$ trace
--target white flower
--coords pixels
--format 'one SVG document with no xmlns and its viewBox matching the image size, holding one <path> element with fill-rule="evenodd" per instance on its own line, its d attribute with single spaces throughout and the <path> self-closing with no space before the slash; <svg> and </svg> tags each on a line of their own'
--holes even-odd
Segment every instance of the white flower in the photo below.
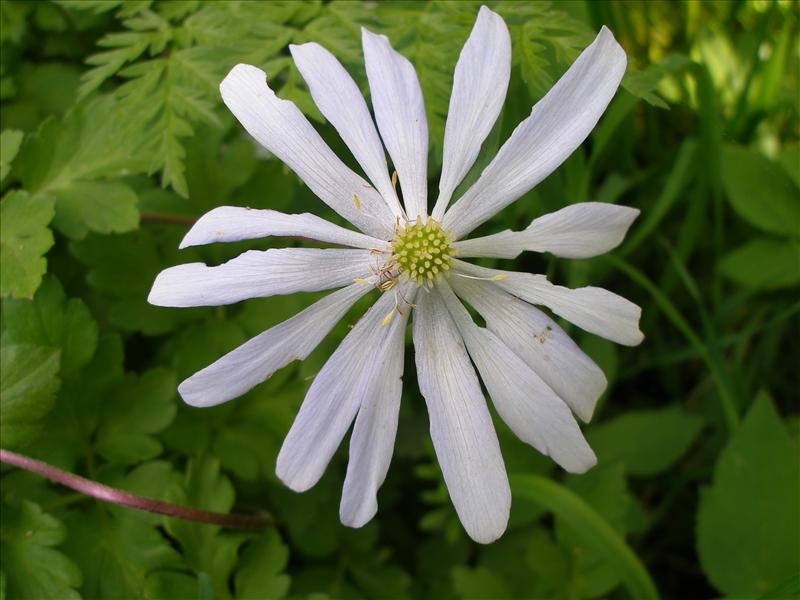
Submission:
<svg viewBox="0 0 800 600">
<path fill-rule="evenodd" d="M 533 305 L 540 305 L 589 332 L 626 345 L 640 344 L 639 307 L 612 293 L 595 287 L 569 289 L 551 284 L 544 276 L 487 269 L 459 260 L 464 257 L 515 257 L 525 249 L 570 258 L 588 258 L 618 246 L 639 211 L 605 203 L 579 203 L 534 220 L 527 229 L 464 240 L 469 233 L 553 172 L 588 136 L 613 96 L 626 68 L 626 55 L 606 27 L 517 128 L 471 188 L 450 206 L 451 196 L 475 160 L 502 107 L 510 76 L 511 48 L 507 27 L 499 16 L 483 6 L 456 65 L 444 141 L 443 165 L 437 201 L 428 217 L 427 163 L 428 135 L 421 89 L 411 63 L 393 49 L 386 37 L 362 30 L 363 48 L 377 130 L 358 87 L 335 57 L 316 43 L 290 46 L 292 55 L 322 114 L 335 127 L 370 181 L 361 178 L 338 159 L 294 104 L 276 97 L 259 68 L 241 64 L 233 68 L 220 86 L 223 100 L 247 131 L 261 144 L 290 167 L 320 199 L 359 229 L 357 233 L 311 215 L 221 206 L 202 217 L 187 234 L 180 247 L 269 236 L 299 236 L 350 248 L 346 249 L 289 248 L 247 252 L 217 267 L 192 262 L 159 273 L 148 300 L 155 305 L 177 307 L 229 304 L 248 298 L 340 288 L 290 319 L 267 330 L 181 383 L 179 390 L 186 403 L 204 408 L 238 397 L 292 361 L 305 359 L 357 300 L 377 287 L 381 293 L 316 376 L 278 456 L 277 476 L 298 493 L 315 485 L 353 422 L 348 466 L 340 507 L 341 522 L 358 528 L 377 512 L 376 494 L 386 475 L 394 446 L 402 384 L 405 327 L 413 307 L 413 336 L 419 385 L 428 407 L 431 436 L 453 504 L 469 536 L 485 544 L 498 538 L 506 528 L 512 498 L 494 426 L 478 380 L 479 373 L 501 418 L 520 437 L 570 472 L 581 473 L 597 463 L 571 412 L 587 422 L 607 382 L 602 372 L 556 323 Z M 387 169 L 384 145 L 395 168 L 403 199 L 402 205 Z M 477 327 L 459 298 L 483 316 L 487 327 Z"/>
</svg>

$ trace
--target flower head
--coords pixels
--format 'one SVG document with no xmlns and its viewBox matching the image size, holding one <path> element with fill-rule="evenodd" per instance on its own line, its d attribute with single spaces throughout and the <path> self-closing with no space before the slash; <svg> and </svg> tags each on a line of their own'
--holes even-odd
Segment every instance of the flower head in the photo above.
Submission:
<svg viewBox="0 0 800 600">
<path fill-rule="evenodd" d="M 277 458 L 277 475 L 295 492 L 313 487 L 351 426 L 350 455 L 340 508 L 341 522 L 358 528 L 377 513 L 376 494 L 388 471 L 397 427 L 402 384 L 405 327 L 412 312 L 415 356 L 420 389 L 427 403 L 432 441 L 455 509 L 469 535 L 478 542 L 491 542 L 504 532 L 510 511 L 510 490 L 500 449 L 478 376 L 483 380 L 498 414 L 514 433 L 569 471 L 581 473 L 597 462 L 571 413 L 588 422 L 607 381 L 602 372 L 537 304 L 590 332 L 622 344 L 640 343 L 639 307 L 600 287 L 569 289 L 551 284 L 544 276 L 488 269 L 461 260 L 470 257 L 514 258 L 526 249 L 569 258 L 591 258 L 619 245 L 638 210 L 595 202 L 575 204 L 534 220 L 526 229 L 467 239 L 468 234 L 550 174 L 584 141 L 613 97 L 626 67 L 626 55 L 606 27 L 518 127 L 472 186 L 452 204 L 453 194 L 474 162 L 501 109 L 509 81 L 512 44 L 505 24 L 499 16 L 483 6 L 456 65 L 444 141 L 443 164 L 437 199 L 428 213 L 427 166 L 428 133 L 421 90 L 413 66 L 392 48 L 386 37 L 361 30 L 364 54 L 377 130 L 365 101 L 351 77 L 329 52 L 314 42 L 291 47 L 292 55 L 320 111 L 343 138 L 369 182 L 340 161 L 293 103 L 278 98 L 267 85 L 265 72 L 248 65 L 236 65 L 221 84 L 222 98 L 249 134 L 290 167 L 320 199 L 361 231 L 343 228 L 311 215 L 221 206 L 203 216 L 186 235 L 180 247 L 269 236 L 300 236 L 348 248 L 326 249 L 295 248 L 249 251 L 222 265 L 184 264 L 159 273 L 148 300 L 160 306 L 199 306 L 228 304 L 249 298 L 339 288 L 297 315 L 265 331 L 183 382 L 178 389 L 187 404 L 210 407 L 241 395 L 293 360 L 305 359 L 358 299 L 377 288 L 379 298 L 348 334 L 313 381 Z M 387 168 L 384 146 L 395 168 L 403 203 Z M 473 307 L 484 319 L 487 327 L 476 326 L 462 301 Z"/>
</svg>

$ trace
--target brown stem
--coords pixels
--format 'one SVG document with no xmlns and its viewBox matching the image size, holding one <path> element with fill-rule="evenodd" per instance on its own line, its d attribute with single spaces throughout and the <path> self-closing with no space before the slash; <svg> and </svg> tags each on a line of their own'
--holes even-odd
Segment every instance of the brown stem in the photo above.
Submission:
<svg viewBox="0 0 800 600">
<path fill-rule="evenodd" d="M 99 500 L 180 519 L 216 525 L 229 528 L 249 530 L 260 530 L 273 524 L 271 516 L 265 512 L 249 515 L 217 513 L 168 503 L 137 495 L 102 484 L 62 470 L 47 463 L 0 448 L 0 462 L 30 471 L 57 483 Z"/>
</svg>

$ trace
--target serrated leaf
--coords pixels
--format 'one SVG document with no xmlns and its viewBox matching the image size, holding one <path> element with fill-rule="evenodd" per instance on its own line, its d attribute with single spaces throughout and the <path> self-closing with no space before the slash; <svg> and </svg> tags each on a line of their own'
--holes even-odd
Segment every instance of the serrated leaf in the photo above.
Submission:
<svg viewBox="0 0 800 600">
<path fill-rule="evenodd" d="M 768 238 L 758 238 L 748 242 L 725 255 L 719 263 L 720 270 L 728 278 L 738 284 L 759 289 L 775 289 L 800 285 L 800 245 L 797 241 Z"/>
<path fill-rule="evenodd" d="M 93 359 L 77 373 L 64 379 L 58 394 L 54 409 L 48 414 L 43 425 L 49 434 L 39 438 L 34 448 L 30 450 L 38 458 L 67 470 L 75 470 L 80 458 L 85 457 L 86 449 L 93 447 L 94 437 L 103 409 L 109 398 L 114 398 L 123 376 L 123 357 L 122 342 L 118 335 L 109 333 L 100 338 Z"/>
<path fill-rule="evenodd" d="M 788 435 L 767 394 L 761 392 L 754 402 L 749 412 L 720 455 L 714 470 L 713 483 L 702 490 L 697 517 L 697 548 L 702 567 L 714 586 L 725 594 L 736 597 L 759 597 L 782 584 L 791 576 L 797 573 L 800 566 L 800 547 L 797 542 L 797 533 L 800 529 L 800 459 L 797 445 Z"/>
<path fill-rule="evenodd" d="M 703 423 L 700 417 L 686 412 L 677 407 L 672 406 L 664 409 L 633 411 L 629 411 L 619 417 L 598 424 L 587 430 L 586 437 L 596 454 L 600 465 L 607 465 L 619 460 L 624 465 L 628 474 L 643 476 L 653 475 L 668 468 L 685 453 L 699 432 Z"/>
<path fill-rule="evenodd" d="M 54 399 L 60 384 L 57 374 L 59 369 L 59 350 L 27 344 L 4 345 L 0 349 L 0 435 L 4 447 L 13 448 L 26 444 L 37 436 L 41 428 L 42 420 L 52 408 Z"/>
<path fill-rule="evenodd" d="M 146 300 L 153 282 L 159 271 L 169 264 L 178 262 L 177 256 L 166 260 L 161 258 L 161 254 L 166 252 L 163 247 L 167 245 L 176 256 L 178 236 L 171 237 L 161 236 L 162 246 L 157 245 L 153 232 L 148 229 L 139 229 L 134 232 L 117 236 L 89 235 L 86 239 L 77 241 L 70 246 L 72 253 L 88 267 L 87 281 L 95 291 L 110 298 L 108 320 L 116 327 L 125 332 L 140 331 L 148 335 L 158 335 L 173 330 L 180 324 L 197 318 L 198 314 L 204 314 L 204 309 L 166 309 L 149 305 Z M 184 252 L 183 261 L 187 258 Z"/>
<path fill-rule="evenodd" d="M 24 501 L 19 505 L 5 505 L 0 515 L 1 524 L 0 531 L 0 567 L 5 575 L 8 598 L 47 600 L 76 600 L 81 598 L 75 589 L 81 585 L 81 573 L 75 563 L 54 548 L 64 541 L 66 532 L 62 523 L 32 502 Z"/>
<path fill-rule="evenodd" d="M 102 97 L 78 105 L 62 119 L 45 121 L 36 133 L 26 139 L 15 165 L 26 189 L 50 195 L 55 199 L 55 227 L 70 237 L 83 238 L 90 229 L 101 233 L 121 232 L 133 229 L 138 225 L 135 194 L 131 188 L 119 181 L 110 182 L 105 179 L 143 172 L 147 166 L 139 151 L 141 142 L 133 135 L 131 121 L 126 119 L 112 98 Z"/>
<path fill-rule="evenodd" d="M 96 450 L 108 460 L 125 463 L 132 463 L 156 457 L 160 454 L 162 447 L 153 435 L 167 427 L 176 414 L 175 389 L 176 385 L 174 374 L 164 369 L 156 369 L 145 372 L 140 378 L 130 373 L 119 383 L 112 401 L 106 402 L 96 436 Z"/>
<path fill-rule="evenodd" d="M 20 300 L 5 300 L 2 308 L 6 329 L 3 335 L 4 342 L 9 344 L 20 343 L 27 343 L 61 349 L 61 374 L 71 374 L 84 365 L 91 359 L 97 345 L 98 327 L 82 300 L 75 298 L 68 300 L 59 281 L 53 277 L 46 277 L 32 301 Z"/>
<path fill-rule="evenodd" d="M 136 229 L 139 223 L 139 213 L 137 209 L 137 194 L 124 183 L 99 181 L 72 182 L 59 191 L 55 217 L 53 223 L 54 227 L 72 239 L 82 239 L 91 231 L 102 233 L 122 233 Z"/>
<path fill-rule="evenodd" d="M 57 197 L 59 192 L 76 182 L 88 181 L 134 174 L 145 170 L 146 166 L 142 156 L 137 152 L 136 138 L 132 138 L 132 124 L 112 98 L 104 96 L 79 104 L 62 119 L 50 119 L 44 122 L 37 132 L 25 139 L 15 165 L 26 189 L 37 192 L 47 192 Z"/>
<path fill-rule="evenodd" d="M 17 154 L 24 135 L 22 131 L 7 129 L 0 132 L 0 183 L 4 181 L 10 170 L 13 161 Z"/>
<path fill-rule="evenodd" d="M 250 542 L 244 550 L 239 561 L 239 566 L 235 576 L 235 597 L 239 600 L 257 600 L 261 598 L 267 598 L 278 600 L 285 597 L 289 588 L 290 578 L 285 572 L 289 555 L 288 548 L 282 541 L 280 536 L 276 530 L 269 530 L 262 536 Z"/>
<path fill-rule="evenodd" d="M 84 580 L 81 590 L 86 598 L 115 598 L 124 599 L 144 597 L 149 574 L 160 570 L 182 568 L 182 563 L 178 554 L 156 528 L 132 514 L 125 515 L 104 513 L 101 508 L 86 512 L 72 511 L 64 519 L 71 536 L 63 548 L 80 566 Z"/>
<path fill-rule="evenodd" d="M 30 195 L 24 191 L 14 191 L 6 195 L 0 202 L 0 295 L 18 298 L 31 298 L 39 286 L 42 278 L 47 269 L 47 262 L 44 256 L 55 242 L 48 226 L 54 215 L 54 207 L 52 198 L 40 195 Z"/>
<path fill-rule="evenodd" d="M 622 82 L 622 87 L 635 96 L 642 99 L 651 104 L 660 108 L 669 108 L 661 97 L 656 94 L 656 90 L 659 84 L 664 78 L 672 75 L 687 67 L 692 62 L 687 56 L 680 54 L 670 54 L 661 59 L 658 63 L 653 64 L 642 70 L 628 70 Z"/>
<path fill-rule="evenodd" d="M 737 146 L 728 145 L 723 147 L 721 167 L 723 182 L 728 199 L 738 215 L 752 225 L 767 232 L 800 237 L 800 189 L 782 167 L 768 159 L 758 152 Z"/>
<path fill-rule="evenodd" d="M 167 531 L 180 543 L 186 561 L 197 573 L 204 573 L 210 578 L 215 596 L 222 599 L 230 597 L 228 581 L 237 562 L 238 548 L 247 540 L 248 534 L 221 532 L 219 527 L 173 519 L 167 519 L 166 524 Z M 217 512 L 228 512 L 233 505 L 235 494 L 234 489 L 229 479 L 221 473 L 219 461 L 210 457 L 203 456 L 189 463 L 183 487 L 184 493 L 174 497 L 170 501 Z"/>
</svg>

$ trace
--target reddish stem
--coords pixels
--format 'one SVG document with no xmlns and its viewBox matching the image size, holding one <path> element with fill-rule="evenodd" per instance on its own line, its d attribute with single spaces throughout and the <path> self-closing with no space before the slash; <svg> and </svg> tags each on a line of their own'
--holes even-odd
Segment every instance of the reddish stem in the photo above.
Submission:
<svg viewBox="0 0 800 600">
<path fill-rule="evenodd" d="M 47 463 L 0 448 L 0 462 L 8 464 L 37 474 L 57 483 L 99 500 L 180 519 L 216 525 L 229 528 L 251 530 L 261 530 L 273 523 L 270 514 L 260 513 L 251 515 L 227 514 L 208 511 L 172 504 L 126 492 L 62 470 Z"/>
</svg>

